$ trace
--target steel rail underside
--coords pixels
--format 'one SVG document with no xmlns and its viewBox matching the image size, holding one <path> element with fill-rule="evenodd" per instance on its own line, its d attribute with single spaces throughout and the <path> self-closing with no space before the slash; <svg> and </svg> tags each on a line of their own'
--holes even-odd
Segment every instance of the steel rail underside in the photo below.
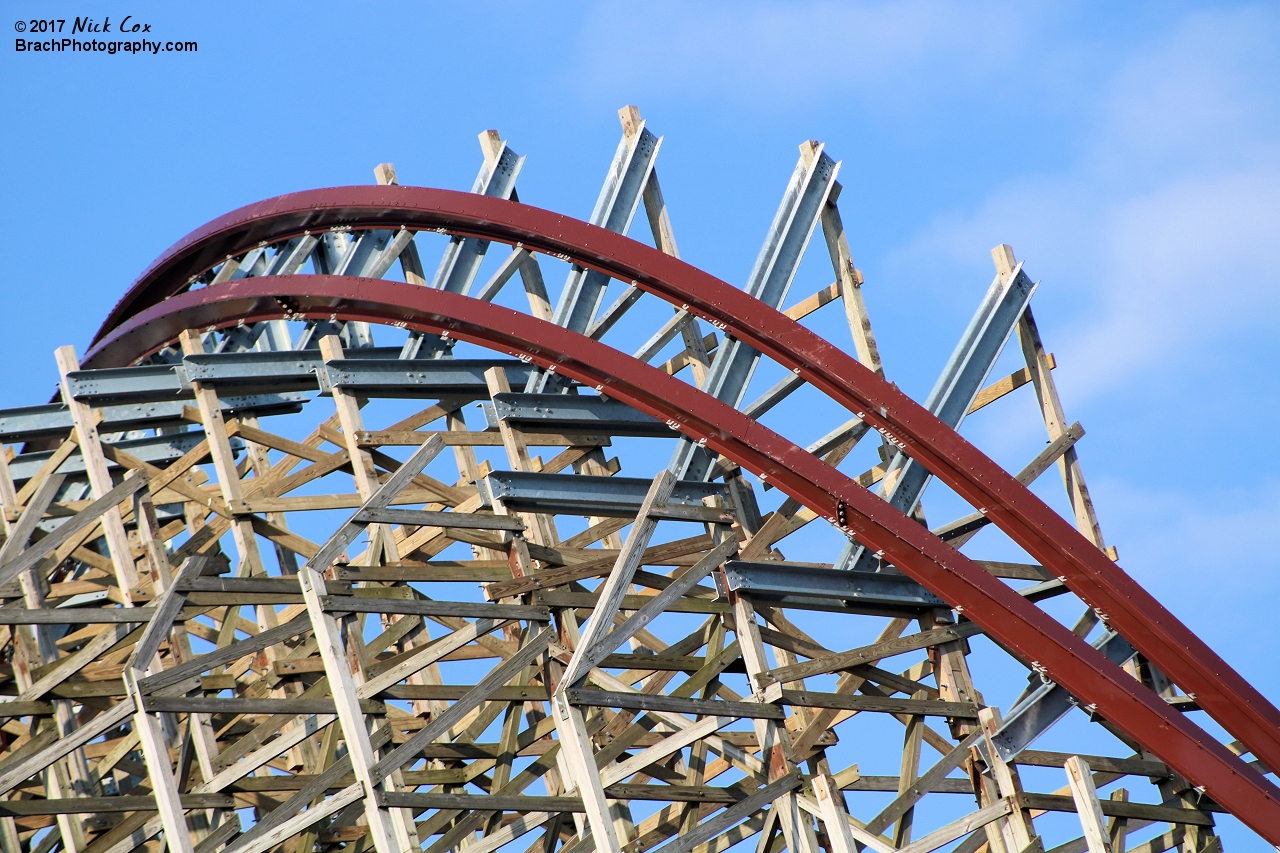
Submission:
<svg viewBox="0 0 1280 853">
<path fill-rule="evenodd" d="M 768 355 L 892 437 L 1066 583 L 1268 766 L 1280 766 L 1280 713 L 1179 621 L 1065 521 L 990 460 L 910 399 L 849 356 L 797 323 L 708 274 L 636 241 L 564 216 L 517 203 L 442 190 L 394 186 L 328 189 L 283 196 L 235 211 L 187 236 L 157 261 L 114 309 L 84 367 L 125 365 L 175 339 L 182 327 L 205 327 L 284 317 L 343 317 L 452 333 L 482 344 L 509 348 L 666 420 L 747 468 L 768 477 L 787 493 L 835 522 L 837 501 L 854 510 L 848 529 L 983 627 L 988 634 L 1026 661 L 1042 664 L 1054 678 L 1270 839 L 1280 824 L 1280 790 L 1074 635 L 976 565 L 843 475 L 732 408 L 611 348 L 518 312 L 430 289 L 381 281 L 318 276 L 246 279 L 191 292 L 161 304 L 206 269 L 252 246 L 338 225 L 361 228 L 403 225 L 512 243 L 599 270 L 688 310 Z"/>
</svg>

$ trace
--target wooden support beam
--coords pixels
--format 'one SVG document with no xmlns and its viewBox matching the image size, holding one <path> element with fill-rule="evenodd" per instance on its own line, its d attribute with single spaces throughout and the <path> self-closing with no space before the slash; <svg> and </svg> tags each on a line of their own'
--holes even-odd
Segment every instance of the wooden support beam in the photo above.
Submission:
<svg viewBox="0 0 1280 853">
<path fill-rule="evenodd" d="M 142 672 L 128 667 L 125 672 L 125 686 L 134 709 L 133 723 L 141 744 L 148 775 L 152 785 L 168 848 L 171 853 L 194 853 L 184 809 L 158 714 L 149 712 L 144 706 L 142 694 L 138 687 L 137 678 Z"/>
<path fill-rule="evenodd" d="M 767 671 L 758 676 L 763 684 L 784 683 L 822 674 L 846 669 L 859 664 L 868 663 L 892 656 L 931 647 L 943 643 L 967 638 L 981 632 L 977 625 L 967 622 L 954 626 L 947 626 L 881 642 L 787 667 Z"/>
<path fill-rule="evenodd" d="M 667 503 L 676 483 L 676 477 L 669 471 L 664 469 L 654 480 L 641 504 L 636 521 L 600 593 L 597 613 L 612 614 L 618 609 L 643 558 L 646 549 L 657 525 L 657 520 L 651 516 L 654 509 Z M 562 677 L 561 688 L 578 683 L 601 660 L 618 646 L 606 641 L 606 635 L 612 626 L 608 619 L 597 618 L 590 621 Z"/>
<path fill-rule="evenodd" d="M 1111 838 L 1107 830 L 1097 792 L 1093 779 L 1093 773 L 1087 762 L 1078 755 L 1074 755 L 1064 763 L 1064 768 L 1090 853 L 1113 853 Z"/>
<path fill-rule="evenodd" d="M 228 504 L 243 500 L 244 494 L 217 392 L 212 384 L 193 380 L 192 385 L 222 498 Z M 251 520 L 238 518 L 233 521 L 231 528 L 241 563 L 236 573 L 240 576 L 266 575 Z M 184 330 L 179 337 L 184 355 L 201 355 L 205 353 L 202 335 L 192 330 Z M 274 609 L 258 608 L 259 627 L 264 630 L 274 626 Z"/>
<path fill-rule="evenodd" d="M 72 397 L 68 375 L 80 368 L 74 347 L 68 345 L 56 349 L 55 354 L 61 380 L 60 388 L 63 400 L 72 416 L 80 449 L 94 497 L 101 498 L 112 492 L 113 485 L 102 450 L 93 409 Z M 102 524 L 116 578 L 127 606 L 131 606 L 134 598 L 141 590 L 141 580 L 134 563 L 119 507 L 110 507 L 103 513 Z"/>
<path fill-rule="evenodd" d="M 335 388 L 331 392 L 342 428 L 345 448 L 352 465 L 357 491 L 366 502 L 378 490 L 379 484 L 372 456 L 368 450 L 360 446 L 356 436 L 365 430 L 360 412 L 360 403 L 354 395 L 342 388 Z M 397 562 L 400 557 L 390 530 L 381 524 L 369 525 L 367 533 L 370 544 L 370 563 Z M 337 336 L 329 335 L 322 338 L 319 343 L 321 355 L 326 361 L 341 360 L 344 356 L 343 348 Z"/>
<path fill-rule="evenodd" d="M 365 792 L 365 815 L 374 846 L 379 853 L 401 853 L 408 848 L 410 841 L 401 821 L 394 820 L 389 811 L 378 803 L 374 795 L 378 787 L 370 771 L 378 759 L 371 743 L 363 711 L 357 697 L 358 685 L 348 663 L 341 637 L 341 628 L 333 615 L 325 611 L 320 600 L 325 594 L 324 578 L 308 564 L 299 570 L 299 580 L 306 601 L 307 611 L 333 692 L 334 702 L 356 779 Z"/>
</svg>

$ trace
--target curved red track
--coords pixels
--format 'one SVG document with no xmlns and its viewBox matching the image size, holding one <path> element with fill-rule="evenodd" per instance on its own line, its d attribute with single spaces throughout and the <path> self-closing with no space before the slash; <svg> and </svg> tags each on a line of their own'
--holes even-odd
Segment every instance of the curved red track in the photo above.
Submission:
<svg viewBox="0 0 1280 853">
<path fill-rule="evenodd" d="M 433 228 L 514 243 L 588 265 L 693 311 L 765 353 L 905 444 L 909 453 L 977 507 L 1084 599 L 1269 766 L 1280 766 L 1280 713 L 1127 575 L 1015 480 L 918 405 L 821 338 L 714 277 L 625 237 L 547 211 L 469 194 L 405 187 L 357 187 L 299 193 L 250 206 L 205 226 L 175 246 L 149 270 L 111 314 L 85 366 L 125 364 L 173 339 L 184 325 L 199 327 L 284 316 L 273 295 L 293 298 L 308 316 L 338 316 L 438 330 L 455 324 L 458 336 L 527 353 L 586 383 L 610 386 L 609 394 L 672 421 L 750 469 L 769 477 L 786 492 L 833 519 L 837 500 L 844 500 L 858 518 L 849 526 L 859 537 L 950 602 L 1026 661 L 1038 661 L 1074 695 L 1098 705 L 1099 711 L 1274 842 L 1280 825 L 1280 791 L 1069 632 L 980 568 L 833 469 L 739 413 L 690 387 L 601 344 L 514 312 L 428 289 L 378 281 L 317 277 L 248 280 L 201 290 L 160 303 L 210 266 L 260 243 L 332 226 Z"/>
</svg>

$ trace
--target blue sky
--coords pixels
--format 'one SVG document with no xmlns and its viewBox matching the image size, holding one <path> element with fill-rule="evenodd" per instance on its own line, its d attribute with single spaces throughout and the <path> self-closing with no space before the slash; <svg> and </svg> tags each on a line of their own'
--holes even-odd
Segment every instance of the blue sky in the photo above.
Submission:
<svg viewBox="0 0 1280 853">
<path fill-rule="evenodd" d="M 403 182 L 467 189 L 480 162 L 475 134 L 494 127 L 528 160 L 519 183 L 524 201 L 586 217 L 619 135 L 616 109 L 635 103 L 664 143 L 658 166 L 684 257 L 734 283 L 745 279 L 803 140 L 819 139 L 842 165 L 841 207 L 890 377 L 922 400 L 992 275 L 989 248 L 1008 241 L 1041 287 L 1034 304 L 1068 412 L 1089 431 L 1079 448 L 1108 540 L 1119 547 L 1123 565 L 1275 701 L 1280 701 L 1280 672 L 1266 627 L 1280 602 L 1280 451 L 1274 438 L 1280 350 L 1280 9 L 1267 4 L 938 2 L 737 4 L 428 4 L 390 3 L 68 5 L 5 1 L 9 19 L 133 16 L 152 25 L 153 37 L 199 41 L 199 52 L 152 57 L 1 52 L 3 227 L 12 257 L 0 270 L 8 332 L 0 337 L 0 407 L 42 402 L 54 388 L 53 348 L 71 342 L 83 351 L 103 315 L 149 261 L 188 231 L 234 207 L 289 190 L 370 182 L 375 164 L 392 160 Z M 1043 446 L 1043 432 L 1022 407 L 1017 416 L 974 419 L 967 433 L 1013 467 Z M 811 269 L 794 297 L 826 283 Z M 1238 833 L 1227 840 L 1233 849 L 1264 849 Z"/>
</svg>

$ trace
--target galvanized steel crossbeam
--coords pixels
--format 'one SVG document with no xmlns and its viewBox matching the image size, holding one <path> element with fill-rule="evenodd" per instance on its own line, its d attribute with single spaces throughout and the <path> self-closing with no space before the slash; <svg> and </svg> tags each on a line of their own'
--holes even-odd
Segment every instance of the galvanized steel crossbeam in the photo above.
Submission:
<svg viewBox="0 0 1280 853">
<path fill-rule="evenodd" d="M 998 276 L 992 283 L 925 402 L 925 408 L 954 430 L 958 429 L 1037 288 L 1018 265 L 1014 274 L 1003 280 Z M 895 452 L 885 475 L 887 484 L 886 500 L 907 515 L 914 512 L 931 475 L 927 469 L 902 452 Z M 836 568 L 871 571 L 876 568 L 876 557 L 864 547 L 849 543 L 836 562 Z"/>
<path fill-rule="evenodd" d="M 293 281 L 260 279 L 227 284 L 171 298 L 166 304 L 137 315 L 99 344 L 99 358 L 128 360 L 155 350 L 178 328 L 217 326 L 281 316 L 276 295 L 295 301 L 295 314 L 331 312 L 334 298 L 342 301 L 344 316 L 382 323 L 394 318 L 425 331 L 448 330 L 453 336 L 524 354 L 588 386 L 600 388 L 650 414 L 677 422 L 681 431 L 767 477 L 786 492 L 835 522 L 841 502 L 847 507 L 847 527 L 865 541 L 883 550 L 894 563 L 975 620 L 990 637 L 1050 672 L 1070 693 L 1095 704 L 1111 721 L 1197 783 L 1266 838 L 1280 825 L 1280 790 L 1070 632 L 921 527 L 838 472 L 706 394 L 588 339 L 496 306 L 394 283 L 316 276 L 302 294 Z M 1050 551 L 1020 527 L 1036 500 L 1023 490 L 1015 497 L 1005 483 L 1012 480 L 944 426 L 925 441 L 935 418 L 837 351 L 785 318 L 734 302 L 732 309 L 715 299 L 724 284 L 682 265 L 669 268 L 673 278 L 700 279 L 683 293 L 712 316 L 734 320 L 735 331 L 788 366 L 795 365 L 818 387 L 870 410 L 859 414 L 907 439 L 907 449 L 963 494 L 985 498 L 960 471 L 982 469 L 986 489 L 1001 489 L 1004 500 L 996 521 L 1046 564 L 1067 570 L 1085 600 L 1106 586 L 1090 587 L 1069 559 L 1090 563 L 1089 557 L 1061 543 Z M 1218 675 L 1208 677 L 1172 659 L 1158 643 L 1149 646 L 1149 656 L 1186 685 L 1203 688 L 1223 723 L 1247 741 L 1256 754 L 1267 755 L 1280 728 L 1259 729 L 1242 710 L 1275 715 L 1275 709 L 1222 663 L 1214 663 Z M 1154 639 L 1147 614 L 1137 623 L 1117 608 L 1116 624 L 1139 641 Z M 1080 535 L 1051 513 L 1039 522 L 1065 543 Z M 632 265 L 629 269 L 660 293 L 669 285 L 656 274 Z M 617 257 L 653 251 L 627 241 L 607 246 Z M 1112 581 L 1128 581 L 1132 596 L 1150 597 L 1107 562 Z M 1216 657 L 1182 627 L 1182 635 L 1216 661 Z M 603 263 L 601 239 L 590 253 Z M 493 202 L 469 199 L 457 208 Z M 827 366 L 843 362 L 838 379 Z M 673 261 L 646 259 L 648 265 L 663 266 Z M 500 218 L 496 209 L 488 211 L 490 225 Z M 556 239 L 572 240 L 565 227 Z"/>
</svg>

